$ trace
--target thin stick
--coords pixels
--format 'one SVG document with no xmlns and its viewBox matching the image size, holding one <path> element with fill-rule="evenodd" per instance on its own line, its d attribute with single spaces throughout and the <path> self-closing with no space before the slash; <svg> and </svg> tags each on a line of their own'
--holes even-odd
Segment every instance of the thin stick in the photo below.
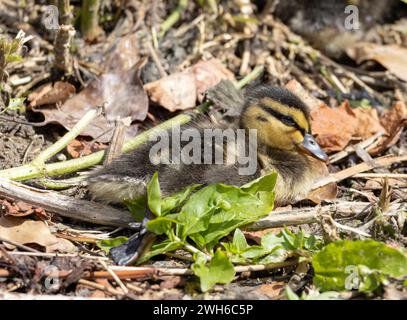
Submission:
<svg viewBox="0 0 407 320">
<path fill-rule="evenodd" d="M 95 202 L 76 199 L 71 197 L 62 195 L 55 192 L 42 190 L 27 186 L 17 182 L 0 178 L 0 197 L 12 200 L 21 200 L 36 206 L 41 207 L 50 212 L 57 213 L 62 216 L 70 218 L 97 224 L 120 227 L 128 227 L 129 223 L 134 222 L 134 219 L 129 212 L 116 209 L 112 207 Z"/>
<path fill-rule="evenodd" d="M 339 229 L 340 229 L 355 233 L 361 236 L 370 238 L 371 236 L 371 235 L 365 232 L 349 226 L 343 225 L 337 222 L 329 215 L 324 215 L 324 217 L 328 218 L 332 223 L 335 226 Z"/>
<path fill-rule="evenodd" d="M 88 286 L 95 289 L 108 292 L 110 294 L 117 296 L 122 296 L 123 294 L 123 293 L 117 290 L 92 281 L 87 280 L 83 279 L 79 279 L 78 282 L 78 283 L 83 285 Z"/>
<path fill-rule="evenodd" d="M 270 270 L 274 269 L 278 269 L 294 265 L 298 263 L 298 259 L 290 259 L 286 261 L 279 263 L 275 263 L 263 265 L 257 265 L 237 266 L 234 268 L 236 273 L 239 273 L 253 271 L 251 272 Z M 188 268 L 151 268 L 154 269 L 157 275 L 171 275 L 176 276 L 189 275 L 193 275 L 193 271 Z M 128 271 L 126 272 L 134 271 L 138 271 L 139 267 L 132 267 L 112 266 L 111 269 L 116 272 L 117 271 Z"/>
<path fill-rule="evenodd" d="M 28 251 L 32 253 L 42 253 L 39 251 L 24 245 L 8 239 L 4 238 L 0 236 L 0 240 L 1 242 L 5 242 L 10 244 L 20 249 Z"/>
<path fill-rule="evenodd" d="M 157 53 L 152 44 L 148 41 L 147 42 L 147 47 L 149 51 L 150 55 L 154 62 L 160 74 L 161 78 L 165 77 L 168 75 L 162 65 L 159 57 Z"/>
<path fill-rule="evenodd" d="M 262 230 L 272 228 L 304 224 L 317 223 L 321 215 L 335 213 L 344 216 L 353 217 L 359 215 L 359 213 L 373 206 L 370 202 L 340 202 L 335 204 L 319 207 L 313 207 L 291 210 L 275 212 L 271 212 L 268 216 L 243 228 L 247 231 L 254 231 Z M 406 210 L 407 204 L 403 203 L 392 203 L 389 210 L 396 212 L 402 210 Z"/>
<path fill-rule="evenodd" d="M 89 124 L 94 119 L 101 113 L 101 109 L 93 109 L 88 111 L 78 123 L 68 132 L 60 139 L 49 147 L 40 153 L 32 162 L 33 165 L 40 165 L 44 164 L 46 160 L 47 160 L 62 150 L 83 131 Z"/>
<path fill-rule="evenodd" d="M 355 152 L 358 147 L 364 149 L 365 149 L 375 142 L 377 140 L 384 135 L 384 131 L 380 131 L 367 139 L 360 142 L 358 144 L 346 147 L 345 149 L 331 156 L 329 160 L 331 164 L 336 162 L 344 158 L 350 154 L 354 152 Z"/>
<path fill-rule="evenodd" d="M 76 254 L 62 254 L 35 252 L 20 252 L 10 251 L 12 252 L 8 252 L 8 254 L 13 255 L 31 256 L 42 257 L 50 258 L 65 257 L 78 257 L 88 259 L 102 259 L 106 261 L 109 261 L 110 259 L 105 257 L 95 256 Z"/>
<path fill-rule="evenodd" d="M 407 178 L 407 174 L 388 173 L 360 173 L 362 174 L 357 174 L 352 177 L 357 178 L 364 178 L 368 179 L 375 178 L 389 178 L 396 179 Z"/>
<path fill-rule="evenodd" d="M 111 270 L 103 260 L 99 260 L 99 261 L 102 265 L 109 273 L 113 278 L 115 281 L 120 287 L 125 295 L 127 295 L 129 291 L 128 289 L 123 283 L 113 270 Z"/>
<path fill-rule="evenodd" d="M 321 180 L 314 184 L 312 188 L 313 190 L 333 182 L 337 182 L 348 178 L 361 173 L 375 168 L 389 166 L 395 163 L 399 163 L 407 161 L 407 154 L 402 156 L 385 156 L 373 159 L 373 163 L 368 163 L 364 162 L 357 165 L 332 174 L 329 176 Z"/>
</svg>

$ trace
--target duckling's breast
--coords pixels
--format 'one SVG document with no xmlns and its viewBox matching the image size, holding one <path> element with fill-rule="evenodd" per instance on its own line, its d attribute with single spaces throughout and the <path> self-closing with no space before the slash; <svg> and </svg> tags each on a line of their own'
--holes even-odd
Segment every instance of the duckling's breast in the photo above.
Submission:
<svg viewBox="0 0 407 320">
<path fill-rule="evenodd" d="M 259 152 L 259 157 L 262 168 L 261 173 L 262 175 L 274 170 L 278 173 L 275 189 L 275 199 L 276 205 L 284 205 L 302 200 L 307 196 L 315 182 L 322 177 L 326 175 L 326 167 L 324 163 L 305 154 L 275 149 L 267 149 L 269 150 Z"/>
</svg>

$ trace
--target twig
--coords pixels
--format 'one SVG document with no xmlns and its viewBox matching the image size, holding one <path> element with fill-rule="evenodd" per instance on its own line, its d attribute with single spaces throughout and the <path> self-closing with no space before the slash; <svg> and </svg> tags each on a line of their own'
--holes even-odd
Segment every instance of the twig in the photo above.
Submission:
<svg viewBox="0 0 407 320">
<path fill-rule="evenodd" d="M 370 238 L 371 236 L 371 235 L 365 232 L 349 226 L 343 225 L 337 222 L 329 215 L 324 215 L 324 217 L 328 218 L 334 226 L 340 229 L 355 233 L 361 236 Z"/>
<path fill-rule="evenodd" d="M 399 179 L 403 179 L 407 178 L 407 174 L 387 173 L 360 173 L 362 174 L 357 174 L 352 177 L 357 178 L 363 178 L 367 179 L 378 178 L 384 178 Z"/>
<path fill-rule="evenodd" d="M 380 131 L 367 139 L 360 142 L 358 144 L 346 147 L 345 149 L 335 154 L 330 157 L 330 162 L 331 164 L 336 162 L 344 158 L 350 154 L 354 152 L 359 147 L 364 149 L 368 147 L 384 135 L 384 131 Z"/>
<path fill-rule="evenodd" d="M 76 254 L 62 254 L 37 252 L 23 252 L 11 251 L 13 252 L 8 252 L 8 254 L 15 255 L 31 256 L 42 257 L 50 258 L 63 257 L 78 257 L 86 259 L 102 259 L 106 261 L 110 260 L 111 259 L 105 257 L 95 256 Z"/>
<path fill-rule="evenodd" d="M 72 40 L 75 34 L 75 30 L 72 25 L 61 25 L 58 31 L 55 39 L 54 50 L 55 59 L 54 61 L 54 65 L 57 69 L 61 70 L 67 74 L 72 74 L 73 66 L 73 62 L 70 50 L 71 46 Z"/>
<path fill-rule="evenodd" d="M 402 162 L 407 161 L 407 154 L 402 156 L 385 156 L 373 159 L 375 161 L 372 163 L 361 163 L 357 165 L 332 174 L 329 176 L 321 180 L 314 184 L 312 188 L 313 190 L 333 182 L 337 182 L 353 176 L 355 175 L 375 168 L 389 166 L 393 164 Z"/>
<path fill-rule="evenodd" d="M 159 72 L 161 77 L 165 77 L 168 75 L 162 65 L 159 57 L 157 53 L 152 44 L 148 41 L 147 42 L 147 47 L 149 51 L 150 55 L 154 62 Z"/>
<path fill-rule="evenodd" d="M 104 261 L 100 259 L 99 261 L 102 265 L 109 273 L 116 282 L 120 287 L 125 295 L 127 295 L 129 291 L 128 289 L 123 283 L 113 270 L 112 271 Z"/>
<path fill-rule="evenodd" d="M 35 253 L 42 253 L 39 251 L 24 245 L 8 239 L 4 238 L 0 236 L 0 240 L 1 242 L 5 242 L 10 244 L 14 246 L 23 250 L 30 251 L 28 252 Z"/>
<path fill-rule="evenodd" d="M 50 212 L 58 213 L 62 216 L 92 223 L 111 226 L 124 227 L 128 227 L 129 223 L 134 222 L 134 219 L 129 212 L 116 209 L 112 207 L 104 205 L 100 203 L 76 199 L 53 192 L 38 189 L 24 185 L 20 183 L 0 178 L 0 197 L 12 200 L 21 200 L 36 206 L 41 207 Z"/>
<path fill-rule="evenodd" d="M 83 285 L 88 286 L 95 289 L 108 292 L 110 294 L 117 296 L 122 296 L 123 294 L 123 293 L 117 290 L 92 281 L 87 280 L 83 279 L 79 279 L 78 282 L 78 283 Z"/>
<path fill-rule="evenodd" d="M 110 164 L 113 160 L 114 159 L 122 154 L 124 139 L 125 132 L 127 128 L 131 125 L 131 117 L 126 117 L 128 118 L 120 119 L 120 118 L 116 120 L 116 126 L 109 146 L 106 152 L 105 156 L 104 165 L 106 165 Z"/>
<path fill-rule="evenodd" d="M 298 263 L 298 259 L 290 259 L 286 261 L 279 263 L 273 263 L 265 265 L 257 265 L 237 266 L 234 268 L 236 273 L 239 273 L 251 271 L 253 272 L 284 268 L 285 267 L 294 265 Z M 155 271 L 155 274 L 159 276 L 166 275 L 180 276 L 185 275 L 192 275 L 193 271 L 188 268 L 150 268 Z M 132 267 L 112 266 L 111 269 L 116 272 L 125 271 L 129 272 L 134 271 L 136 272 L 141 268 L 137 267 Z"/>
<path fill-rule="evenodd" d="M 318 218 L 322 215 L 326 214 L 335 213 L 348 216 L 356 216 L 367 208 L 372 206 L 372 204 L 368 202 L 342 202 L 335 204 L 326 206 L 306 208 L 275 212 L 271 212 L 269 216 L 247 226 L 243 229 L 250 231 L 264 230 L 264 229 L 294 225 L 309 224 L 318 222 Z M 389 210 L 393 211 L 406 210 L 407 204 L 399 203 L 392 203 Z"/>
</svg>

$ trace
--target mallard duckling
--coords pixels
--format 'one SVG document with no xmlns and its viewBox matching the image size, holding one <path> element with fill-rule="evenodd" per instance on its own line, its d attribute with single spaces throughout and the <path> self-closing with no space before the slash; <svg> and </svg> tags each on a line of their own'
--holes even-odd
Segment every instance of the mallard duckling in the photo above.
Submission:
<svg viewBox="0 0 407 320">
<path fill-rule="evenodd" d="M 297 96 L 285 89 L 264 85 L 260 85 L 246 91 L 244 104 L 238 122 L 232 129 L 242 129 L 246 133 L 243 150 L 237 151 L 237 155 L 250 160 L 251 147 L 255 148 L 254 160 L 257 166 L 248 174 L 241 174 L 242 165 L 236 162 L 228 162 L 227 156 L 223 156 L 223 161 L 214 164 L 205 162 L 205 156 L 218 150 L 225 150 L 227 139 L 205 139 L 205 129 L 226 129 L 225 126 L 211 124 L 208 117 L 202 116 L 191 124 L 181 127 L 181 134 L 194 128 L 195 136 L 199 138 L 201 152 L 198 156 L 198 163 L 185 164 L 181 161 L 169 163 L 168 155 L 178 154 L 189 144 L 190 140 L 181 139 L 181 143 L 177 148 L 170 144 L 157 155 L 161 157 L 161 162 L 153 158 L 151 152 L 157 145 L 157 141 L 150 141 L 134 151 L 120 156 L 109 165 L 93 172 L 86 178 L 88 188 L 95 199 L 107 202 L 120 202 L 145 194 L 146 186 L 154 172 L 158 172 L 161 190 L 164 195 L 172 194 L 192 184 L 208 184 L 220 182 L 240 186 L 274 169 L 278 174 L 275 195 L 276 203 L 281 205 L 302 199 L 310 190 L 312 185 L 320 176 L 319 165 L 328 158 L 311 134 L 310 120 L 308 108 Z M 257 140 L 253 142 L 249 138 L 252 131 L 257 132 Z M 172 130 L 169 138 L 174 138 L 175 134 Z"/>
</svg>

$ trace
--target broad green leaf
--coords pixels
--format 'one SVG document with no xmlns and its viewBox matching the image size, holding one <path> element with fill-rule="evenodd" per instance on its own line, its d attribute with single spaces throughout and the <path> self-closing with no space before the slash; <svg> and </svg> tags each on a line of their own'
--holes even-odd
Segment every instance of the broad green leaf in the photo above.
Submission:
<svg viewBox="0 0 407 320">
<path fill-rule="evenodd" d="M 401 277 L 407 275 L 407 256 L 398 250 L 390 247 L 383 243 L 371 240 L 358 241 L 342 240 L 330 244 L 314 255 L 312 262 L 315 274 L 314 279 L 314 283 L 323 291 L 333 290 L 338 291 L 345 290 L 358 289 L 362 291 L 373 291 L 381 283 L 386 280 L 384 276 Z"/>
<path fill-rule="evenodd" d="M 201 186 L 200 184 L 194 184 L 170 196 L 163 198 L 161 202 L 161 211 L 162 215 L 166 214 L 181 206 L 194 190 Z"/>
<path fill-rule="evenodd" d="M 290 252 L 280 246 L 277 246 L 270 252 L 264 257 L 257 261 L 258 264 L 263 264 L 265 265 L 273 263 L 277 263 L 282 262 L 286 260 Z"/>
<path fill-rule="evenodd" d="M 209 222 L 209 218 L 213 213 L 216 208 L 215 202 L 216 194 L 216 189 L 217 185 L 210 185 L 198 191 L 192 195 L 183 207 L 180 212 L 177 220 L 185 224 L 178 230 L 178 235 L 181 239 L 185 239 L 186 236 L 195 233 L 197 233 L 206 229 Z"/>
<path fill-rule="evenodd" d="M 132 200 L 125 200 L 124 203 L 128 208 L 130 212 L 137 222 L 138 221 L 142 221 L 145 216 L 146 212 L 147 204 L 147 199 L 146 195 L 144 195 Z"/>
<path fill-rule="evenodd" d="M 233 265 L 229 260 L 225 253 L 218 249 L 213 257 L 209 263 L 205 263 L 204 259 L 197 259 L 195 263 L 191 267 L 195 275 L 200 278 L 201 291 L 205 292 L 211 289 L 216 283 L 225 284 L 230 283 L 233 279 L 235 275 L 235 271 Z"/>
<path fill-rule="evenodd" d="M 176 219 L 176 214 L 172 215 L 170 215 L 158 217 L 147 222 L 147 229 L 152 232 L 158 235 L 167 234 L 172 228 L 172 224 L 174 223 L 175 224 L 179 222 Z"/>
<path fill-rule="evenodd" d="M 159 182 L 158 178 L 158 174 L 156 171 L 147 185 L 147 194 L 148 206 L 152 213 L 153 213 L 157 216 L 161 216 L 161 194 Z"/>
<path fill-rule="evenodd" d="M 273 191 L 276 183 L 277 177 L 277 172 L 273 172 L 271 173 L 263 176 L 248 183 L 241 187 L 242 190 L 249 193 L 253 194 L 257 194 L 259 192 L 269 192 Z"/>
<path fill-rule="evenodd" d="M 182 247 L 183 243 L 182 242 L 172 241 L 168 239 L 156 244 L 154 244 L 147 253 L 146 253 L 137 261 L 137 265 L 147 261 L 153 257 L 157 255 L 163 254 L 169 252 L 174 251 Z"/>
<path fill-rule="evenodd" d="M 219 242 L 220 239 L 224 237 L 237 228 L 255 221 L 265 216 L 272 210 L 274 201 L 274 195 L 265 201 L 265 199 L 260 199 L 255 195 L 246 192 L 237 187 L 218 184 L 213 186 L 213 190 L 206 190 L 211 193 L 212 198 L 209 198 L 211 202 L 207 203 L 207 207 L 211 207 L 209 221 L 207 227 L 200 231 L 200 235 L 203 237 L 205 245 L 210 249 Z M 195 240 L 194 235 L 190 235 L 191 239 Z"/>
<path fill-rule="evenodd" d="M 114 247 L 116 247 L 122 244 L 128 240 L 128 238 L 123 236 L 116 237 L 116 238 L 101 240 L 95 243 L 100 248 L 107 254 L 109 254 L 110 249 Z"/>
</svg>

